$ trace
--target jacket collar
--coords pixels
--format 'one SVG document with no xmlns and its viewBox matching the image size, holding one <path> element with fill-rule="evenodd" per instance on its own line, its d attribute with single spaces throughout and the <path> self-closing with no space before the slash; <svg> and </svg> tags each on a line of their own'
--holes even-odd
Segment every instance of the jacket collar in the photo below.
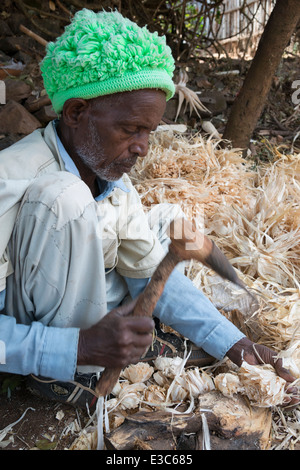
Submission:
<svg viewBox="0 0 300 470">
<path fill-rule="evenodd" d="M 78 170 L 74 162 L 64 147 L 57 133 L 56 128 L 58 121 L 59 120 L 55 120 L 50 123 L 53 130 L 47 132 L 47 138 L 46 135 L 46 129 L 48 129 L 49 124 L 45 130 L 45 139 L 47 143 L 51 149 L 56 154 L 58 159 L 62 163 L 64 170 L 72 173 L 80 178 L 81 178 Z M 118 188 L 125 192 L 131 191 L 126 187 L 121 177 L 118 181 L 111 182 L 103 181 L 98 180 L 98 184 L 100 193 L 95 199 L 97 201 L 103 200 L 105 198 L 110 195 L 112 191 L 116 188 Z M 46 139 L 50 139 L 50 143 L 46 140 Z"/>
</svg>

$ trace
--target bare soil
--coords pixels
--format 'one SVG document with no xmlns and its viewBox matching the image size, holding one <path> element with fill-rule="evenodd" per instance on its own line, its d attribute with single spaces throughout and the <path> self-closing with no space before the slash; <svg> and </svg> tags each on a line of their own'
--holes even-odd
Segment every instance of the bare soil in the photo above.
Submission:
<svg viewBox="0 0 300 470">
<path fill-rule="evenodd" d="M 10 383 L 18 382 L 18 386 L 11 391 L 6 385 L 0 396 L 0 449 L 5 450 L 28 450 L 32 449 L 47 450 L 64 450 L 69 448 L 89 419 L 87 412 L 78 408 L 44 399 L 35 396 L 27 390 L 24 377 L 5 374 L 0 374 L 0 391 L 5 380 L 6 384 L 8 379 Z M 20 419 L 20 421 L 13 426 L 1 441 L 1 434 L 4 429 Z"/>
</svg>

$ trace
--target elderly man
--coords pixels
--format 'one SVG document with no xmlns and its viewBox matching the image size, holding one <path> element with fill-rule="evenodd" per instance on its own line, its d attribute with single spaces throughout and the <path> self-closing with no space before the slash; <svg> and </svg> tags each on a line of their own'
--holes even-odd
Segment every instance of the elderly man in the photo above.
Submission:
<svg viewBox="0 0 300 470">
<path fill-rule="evenodd" d="M 0 371 L 30 375 L 30 385 L 46 396 L 78 405 L 91 404 L 93 397 L 92 374 L 108 367 L 122 367 L 138 361 L 151 342 L 154 322 L 151 318 L 135 318 L 130 316 L 134 302 L 123 302 L 129 295 L 133 300 L 142 292 L 165 253 L 162 242 L 150 227 L 138 196 L 127 175 L 137 159 L 147 155 L 149 134 L 158 126 L 164 113 L 166 102 L 175 93 L 172 78 L 174 62 L 164 39 L 124 18 L 117 12 L 94 13 L 83 9 L 75 15 L 72 22 L 55 42 L 49 44 L 41 67 L 46 90 L 59 117 L 56 121 L 26 137 L 0 153 L 1 175 L 1 226 L 6 228 L 0 237 L 1 261 L 1 291 L 0 340 L 5 346 L 5 360 L 0 366 Z M 254 345 L 232 323 L 225 319 L 192 283 L 176 269 L 172 274 L 153 315 L 180 333 L 209 355 L 219 359 L 227 356 L 237 364 L 241 364 L 242 358 L 250 363 L 271 362 L 288 382 L 294 379 L 274 359 L 275 353 L 264 346 Z"/>
</svg>

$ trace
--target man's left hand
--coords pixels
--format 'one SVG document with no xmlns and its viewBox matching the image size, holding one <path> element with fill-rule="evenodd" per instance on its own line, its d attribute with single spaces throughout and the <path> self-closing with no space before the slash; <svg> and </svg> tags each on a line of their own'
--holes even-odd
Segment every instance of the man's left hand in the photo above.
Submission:
<svg viewBox="0 0 300 470">
<path fill-rule="evenodd" d="M 243 361 L 244 361 L 251 365 L 270 364 L 275 370 L 278 375 L 284 379 L 287 383 L 286 389 L 289 394 L 294 395 L 299 394 L 297 388 L 289 385 L 295 381 L 295 378 L 287 369 L 283 367 L 282 359 L 277 359 L 277 353 L 271 349 L 263 345 L 255 343 L 245 337 L 236 343 L 226 354 L 229 359 L 240 367 Z M 287 405 L 292 406 L 299 404 L 299 399 L 292 396 Z"/>
</svg>

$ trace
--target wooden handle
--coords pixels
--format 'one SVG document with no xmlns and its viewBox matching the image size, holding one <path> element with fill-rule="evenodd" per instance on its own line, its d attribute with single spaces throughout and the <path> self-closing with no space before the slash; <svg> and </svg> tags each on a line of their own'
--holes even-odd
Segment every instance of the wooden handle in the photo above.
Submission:
<svg viewBox="0 0 300 470">
<path fill-rule="evenodd" d="M 122 368 L 106 368 L 101 375 L 99 379 L 96 384 L 95 391 L 99 397 L 103 396 L 104 397 L 110 394 L 119 377 L 122 370 Z"/>
<path fill-rule="evenodd" d="M 169 251 L 163 259 L 152 276 L 150 281 L 146 287 L 144 291 L 139 297 L 133 313 L 134 316 L 149 316 L 151 317 L 154 310 L 158 301 L 162 294 L 166 283 L 170 275 L 176 266 L 181 260 L 173 251 Z"/>
<path fill-rule="evenodd" d="M 171 273 L 180 260 L 175 254 L 169 251 L 156 270 L 144 291 L 139 297 L 132 316 L 146 316 L 151 317 L 157 303 L 164 289 L 166 283 Z M 100 396 L 106 396 L 111 392 L 118 379 L 122 369 L 118 368 L 106 368 L 103 372 L 96 385 L 95 392 Z"/>
</svg>

